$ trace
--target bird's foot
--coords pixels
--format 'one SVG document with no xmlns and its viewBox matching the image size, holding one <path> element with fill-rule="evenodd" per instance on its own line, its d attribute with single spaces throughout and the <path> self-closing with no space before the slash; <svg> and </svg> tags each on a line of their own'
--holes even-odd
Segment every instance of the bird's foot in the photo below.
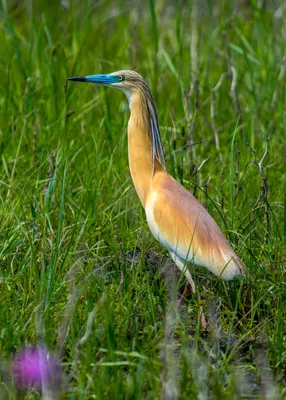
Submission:
<svg viewBox="0 0 286 400">
<path fill-rule="evenodd" d="M 179 299 L 177 303 L 178 308 L 181 309 L 183 306 L 185 302 L 185 299 L 190 297 L 190 296 L 194 294 L 193 288 L 189 282 L 187 282 L 186 286 L 183 293 Z M 203 329 L 206 329 L 207 325 L 207 320 L 203 310 L 203 308 L 204 307 L 200 306 L 200 319 Z"/>
<path fill-rule="evenodd" d="M 201 305 L 200 308 L 200 316 L 201 324 L 204 329 L 206 329 L 208 324 L 207 325 L 207 320 L 203 311 L 203 307 Z"/>
</svg>

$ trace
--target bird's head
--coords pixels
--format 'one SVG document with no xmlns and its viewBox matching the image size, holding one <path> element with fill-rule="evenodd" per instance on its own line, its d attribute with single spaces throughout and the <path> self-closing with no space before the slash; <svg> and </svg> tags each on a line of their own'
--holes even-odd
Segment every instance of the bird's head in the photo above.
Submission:
<svg viewBox="0 0 286 400">
<path fill-rule="evenodd" d="M 118 89 L 124 92 L 128 98 L 130 110 L 132 107 L 134 98 L 133 95 L 137 93 L 141 103 L 141 111 L 144 119 L 148 126 L 148 130 L 152 143 L 152 155 L 153 169 L 154 167 L 156 157 L 159 161 L 165 171 L 165 163 L 163 150 L 161 142 L 159 125 L 157 113 L 154 101 L 149 87 L 144 79 L 137 72 L 129 70 L 121 70 L 109 74 L 105 74 L 81 76 L 67 78 L 68 81 L 90 82 L 92 83 L 104 85 Z"/>
<path fill-rule="evenodd" d="M 89 82 L 103 85 L 118 89 L 125 93 L 130 102 L 131 97 L 135 90 L 149 89 L 144 79 L 137 72 L 128 70 L 122 70 L 107 74 L 90 75 L 84 76 L 79 76 L 67 78 L 70 81 Z"/>
</svg>

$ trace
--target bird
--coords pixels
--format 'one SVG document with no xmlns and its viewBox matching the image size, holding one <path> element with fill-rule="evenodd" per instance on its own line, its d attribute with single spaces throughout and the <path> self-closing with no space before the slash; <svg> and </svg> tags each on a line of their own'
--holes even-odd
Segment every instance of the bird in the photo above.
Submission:
<svg viewBox="0 0 286 400">
<path fill-rule="evenodd" d="M 155 239 L 168 250 L 170 256 L 181 272 L 185 275 L 189 286 L 194 294 L 196 287 L 189 268 L 190 264 L 205 267 L 215 275 L 227 281 L 239 278 L 245 275 L 245 266 L 228 241 L 216 222 L 200 202 L 184 187 L 167 172 L 160 132 L 157 110 L 149 86 L 139 73 L 129 70 L 121 70 L 108 74 L 104 74 L 70 77 L 67 81 L 89 82 L 103 85 L 120 90 L 126 95 L 129 103 L 130 115 L 127 132 L 128 136 L 128 151 L 129 167 L 134 186 L 145 212 L 148 225 Z"/>
</svg>

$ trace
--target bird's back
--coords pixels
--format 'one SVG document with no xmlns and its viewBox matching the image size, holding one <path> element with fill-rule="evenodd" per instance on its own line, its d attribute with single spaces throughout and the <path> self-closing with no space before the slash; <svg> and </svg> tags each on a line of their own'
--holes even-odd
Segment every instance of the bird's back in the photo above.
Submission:
<svg viewBox="0 0 286 400">
<path fill-rule="evenodd" d="M 220 276 L 224 279 L 229 280 L 242 275 L 244 270 L 244 265 L 232 248 L 217 224 L 206 210 L 193 195 L 168 174 L 164 172 L 157 172 L 153 178 L 145 208 L 148 224 L 155 238 L 170 251 L 175 253 L 184 260 L 206 267 L 217 276 Z"/>
</svg>

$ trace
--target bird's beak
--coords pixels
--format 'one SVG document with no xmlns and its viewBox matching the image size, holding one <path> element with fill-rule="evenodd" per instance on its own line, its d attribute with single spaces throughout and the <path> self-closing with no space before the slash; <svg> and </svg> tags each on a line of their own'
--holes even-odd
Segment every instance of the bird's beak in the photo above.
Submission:
<svg viewBox="0 0 286 400">
<path fill-rule="evenodd" d="M 113 83 L 116 83 L 116 80 L 114 76 L 109 74 L 98 74 L 100 75 L 96 75 L 80 76 L 67 78 L 67 80 L 74 81 L 84 82 L 88 82 L 106 85 L 109 85 Z"/>
</svg>

